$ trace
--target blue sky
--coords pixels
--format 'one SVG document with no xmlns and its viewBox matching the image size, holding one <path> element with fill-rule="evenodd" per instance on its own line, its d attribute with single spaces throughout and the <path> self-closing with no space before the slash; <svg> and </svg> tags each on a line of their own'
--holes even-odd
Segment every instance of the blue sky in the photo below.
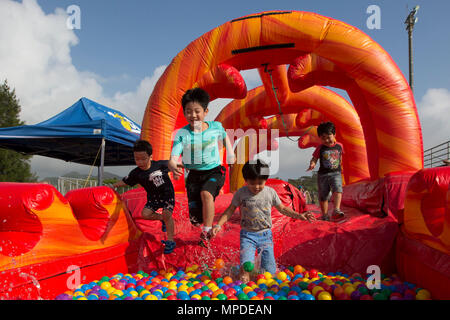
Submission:
<svg viewBox="0 0 450 320">
<path fill-rule="evenodd" d="M 388 52 L 408 79 L 408 42 L 404 22 L 409 11 L 416 5 L 420 5 L 418 16 L 419 20 L 414 29 L 414 65 L 415 97 L 423 131 L 425 149 L 450 139 L 450 42 L 450 32 L 448 24 L 450 9 L 450 0 L 388 0 L 384 1 L 348 0 L 337 1 L 329 0 L 227 1 L 196 0 L 188 1 L 98 0 L 0 0 L 0 82 L 7 78 L 10 85 L 15 89 L 22 106 L 21 118 L 29 125 L 45 120 L 68 107 L 83 96 L 121 111 L 140 124 L 147 101 L 157 80 L 171 60 L 192 41 L 212 29 L 232 19 L 258 12 L 272 10 L 289 10 L 310 11 L 340 20 L 356 27 L 368 34 Z M 292 157 L 281 157 L 279 177 L 286 178 L 304 175 L 312 150 L 299 150 L 294 142 L 280 139 L 280 154 L 288 152 Z M 89 167 L 41 157 L 33 157 L 32 168 L 40 177 L 60 175 L 73 170 L 87 172 Z M 81 30 L 69 30 L 66 26 L 67 14 L 66 9 L 71 5 L 79 5 L 81 12 Z M 379 5 L 381 12 L 381 29 L 369 30 L 366 24 L 369 15 L 366 11 L 370 5 Z M 261 84 L 256 73 L 246 70 L 243 74 L 249 89 Z M 213 103 L 209 115 L 214 116 L 227 102 L 223 100 Z M 126 167 L 107 170 L 123 175 L 130 169 Z M 346 95 L 343 91 L 335 90 L 341 94 Z"/>
<path fill-rule="evenodd" d="M 443 0 L 427 1 L 374 1 L 349 0 L 339 1 L 324 0 L 306 1 L 299 0 L 293 1 L 196 1 L 88 0 L 83 1 L 63 0 L 39 0 L 38 2 L 46 13 L 52 13 L 56 7 L 66 8 L 73 3 L 80 7 L 82 16 L 81 30 L 74 31 L 81 42 L 71 50 L 74 64 L 81 69 L 93 71 L 109 79 L 108 91 L 129 90 L 137 86 L 140 80 L 159 65 L 168 64 L 174 56 L 193 40 L 219 25 L 237 17 L 266 10 L 297 10 L 314 12 L 346 22 L 364 31 L 388 51 L 404 74 L 408 76 L 408 44 L 404 21 L 409 11 L 416 5 L 421 5 L 418 14 L 419 20 L 415 27 L 414 33 L 415 91 L 416 97 L 421 97 L 429 87 L 450 87 L 450 63 L 448 59 L 450 55 L 450 33 L 448 23 L 450 12 L 450 1 Z M 381 30 L 369 30 L 366 25 L 366 21 L 369 16 L 365 11 L 370 4 L 377 4 L 381 10 Z"/>
</svg>

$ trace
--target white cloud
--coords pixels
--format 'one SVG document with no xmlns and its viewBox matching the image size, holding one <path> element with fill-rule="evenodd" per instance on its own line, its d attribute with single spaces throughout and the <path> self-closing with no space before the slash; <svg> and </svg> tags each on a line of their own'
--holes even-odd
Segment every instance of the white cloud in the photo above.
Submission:
<svg viewBox="0 0 450 320">
<path fill-rule="evenodd" d="M 137 122 L 141 123 L 147 102 L 156 82 L 164 70 L 166 66 L 161 66 L 155 69 L 153 74 L 144 78 L 135 91 L 127 92 L 118 92 L 111 96 L 104 95 L 103 84 L 111 80 L 88 70 L 80 70 L 72 63 L 71 48 L 78 44 L 79 40 L 73 30 L 68 29 L 66 25 L 67 13 L 62 9 L 57 9 L 51 14 L 45 14 L 35 0 L 24 0 L 20 2 L 5 0 L 0 0 L 0 68 L 0 81 L 7 79 L 10 87 L 15 89 L 22 108 L 20 117 L 28 124 L 34 124 L 45 120 L 67 108 L 83 96 L 121 111 Z M 32 157 L 32 168 L 40 177 L 61 175 L 74 170 L 85 173 L 89 172 L 89 166 L 85 166 L 44 157 Z M 106 170 L 124 175 L 129 168 L 117 168 L 111 167 Z M 128 77 L 125 73 L 114 77 L 124 79 Z"/>
<path fill-rule="evenodd" d="M 430 148 L 442 143 L 450 140 L 450 90 L 443 88 L 429 88 L 418 104 L 418 109 L 419 117 L 421 122 L 424 145 L 424 149 Z"/>
</svg>

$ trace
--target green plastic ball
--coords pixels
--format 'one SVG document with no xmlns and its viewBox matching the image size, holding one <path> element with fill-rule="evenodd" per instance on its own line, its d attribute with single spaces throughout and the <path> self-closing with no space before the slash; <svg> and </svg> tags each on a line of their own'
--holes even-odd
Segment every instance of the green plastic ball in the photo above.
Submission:
<svg viewBox="0 0 450 320">
<path fill-rule="evenodd" d="M 254 267 L 254 264 L 250 261 L 248 261 L 244 263 L 243 266 L 243 267 L 246 272 L 250 272 L 253 271 Z"/>
<path fill-rule="evenodd" d="M 217 294 L 217 298 L 220 300 L 227 300 L 227 296 L 224 294 L 219 294 L 218 296 Z"/>
</svg>

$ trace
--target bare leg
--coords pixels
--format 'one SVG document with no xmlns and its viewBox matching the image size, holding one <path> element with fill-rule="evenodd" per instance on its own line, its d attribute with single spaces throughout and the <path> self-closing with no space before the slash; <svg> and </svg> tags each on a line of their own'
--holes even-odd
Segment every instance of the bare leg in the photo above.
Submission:
<svg viewBox="0 0 450 320">
<path fill-rule="evenodd" d="M 154 212 L 153 210 L 146 208 L 144 208 L 142 212 L 142 217 L 147 220 L 163 220 L 162 215 Z"/>
<path fill-rule="evenodd" d="M 206 191 L 201 191 L 202 208 L 203 222 L 204 226 L 207 227 L 211 227 L 213 223 L 215 211 L 214 202 L 214 198 L 210 192 Z"/>
<path fill-rule="evenodd" d="M 334 203 L 335 209 L 341 210 L 340 209 L 342 197 L 342 193 L 335 193 L 334 198 Z"/>
<path fill-rule="evenodd" d="M 244 270 L 242 266 L 241 265 L 240 270 L 239 277 L 241 282 L 246 283 L 250 281 L 250 273 Z"/>
<path fill-rule="evenodd" d="M 327 216 L 328 214 L 328 200 L 324 200 L 326 201 L 320 201 L 320 203 L 322 214 L 323 216 Z"/>
<path fill-rule="evenodd" d="M 174 231 L 174 222 L 172 216 L 172 212 L 169 210 L 163 210 L 162 219 L 166 225 L 167 231 L 167 239 L 171 241 L 173 241 Z"/>
</svg>

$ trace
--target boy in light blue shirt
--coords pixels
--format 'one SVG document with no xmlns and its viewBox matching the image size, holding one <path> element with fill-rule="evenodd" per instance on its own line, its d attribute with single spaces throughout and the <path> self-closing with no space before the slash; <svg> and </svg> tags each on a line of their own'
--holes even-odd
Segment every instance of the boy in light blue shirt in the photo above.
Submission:
<svg viewBox="0 0 450 320">
<path fill-rule="evenodd" d="M 233 164 L 235 159 L 231 144 L 223 127 L 220 122 L 204 120 L 208 112 L 209 96 L 207 92 L 200 88 L 195 88 L 186 91 L 182 98 L 183 113 L 189 125 L 178 130 L 173 143 L 171 155 L 168 166 L 173 173 L 175 179 L 179 178 L 183 172 L 181 168 L 185 168 L 189 171 L 186 182 L 190 221 L 195 227 L 203 224 L 199 245 L 206 246 L 211 236 L 211 229 L 215 212 L 214 201 L 224 184 L 226 171 L 222 164 L 221 152 L 224 141 L 227 152 L 227 164 Z M 177 162 L 182 154 L 182 165 Z"/>
</svg>

